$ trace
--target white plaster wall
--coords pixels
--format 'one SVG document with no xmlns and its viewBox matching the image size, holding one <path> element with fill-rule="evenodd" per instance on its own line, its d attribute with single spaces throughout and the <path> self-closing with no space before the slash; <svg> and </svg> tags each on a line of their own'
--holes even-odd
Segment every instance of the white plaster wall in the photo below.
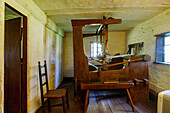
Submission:
<svg viewBox="0 0 170 113">
<path fill-rule="evenodd" d="M 127 52 L 125 50 L 126 46 L 125 32 L 121 31 L 123 32 L 109 32 L 108 35 L 108 51 L 111 56 L 117 53 L 124 54 Z"/>
<path fill-rule="evenodd" d="M 4 101 L 4 7 L 3 3 L 4 5 L 4 0 L 0 0 L 0 113 L 3 113 L 4 111 L 4 103 L 3 105 Z"/>
<path fill-rule="evenodd" d="M 154 37 L 154 35 L 159 34 L 166 32 L 170 32 L 170 9 L 167 10 L 152 18 L 140 24 L 134 28 L 127 32 L 127 45 L 130 44 L 140 42 L 144 42 L 143 54 L 144 53 L 151 55 L 151 59 L 149 67 L 150 81 L 150 89 L 152 89 L 156 91 L 157 92 L 159 92 L 163 90 L 170 89 L 170 66 L 168 65 L 157 64 L 153 64 L 153 63 L 155 59 L 155 53 L 156 41 L 156 37 Z"/>
<path fill-rule="evenodd" d="M 62 64 L 63 60 L 62 55 L 63 57 L 63 38 L 61 36 L 57 35 L 56 36 L 56 47 L 57 45 L 56 50 L 56 60 L 55 65 L 56 63 L 55 70 L 56 75 L 55 78 L 55 88 L 57 88 L 59 86 L 63 79 L 62 68 Z"/>
<path fill-rule="evenodd" d="M 28 109 L 30 113 L 35 111 L 40 104 L 40 98 L 39 100 L 40 95 L 39 80 L 38 74 L 37 63 L 39 61 L 41 61 L 42 64 L 45 58 L 44 53 L 45 55 L 43 37 L 44 37 L 45 27 L 44 28 L 43 24 L 33 17 L 31 17 L 28 21 L 29 28 L 28 29 L 29 33 L 28 42 L 28 60 L 28 69 L 27 73 L 28 81 L 27 79 L 28 85 L 27 90 L 28 90 L 27 94 L 28 98 Z"/>
<path fill-rule="evenodd" d="M 64 38 L 63 39 L 63 63 L 62 67 L 63 65 L 62 70 L 63 70 L 62 73 L 63 71 L 63 76 L 66 77 L 74 77 L 74 66 L 73 51 L 73 33 L 71 32 L 67 32 L 69 33 L 66 33 Z"/>
<path fill-rule="evenodd" d="M 62 58 L 57 56 L 61 56 L 62 55 L 57 55 L 62 53 L 62 40 L 61 36 L 64 36 L 64 32 L 58 27 L 57 28 L 56 24 L 49 19 L 48 18 L 43 11 L 42 11 L 36 6 L 32 0 L 0 0 L 0 113 L 4 113 L 4 12 L 5 12 L 4 8 L 5 2 L 12 6 L 13 7 L 26 16 L 27 16 L 28 20 L 28 38 L 28 43 L 27 50 L 28 48 L 27 65 L 28 68 L 27 73 L 27 103 L 27 109 L 28 113 L 33 113 L 39 108 L 41 104 L 40 97 L 39 81 L 38 72 L 38 61 L 40 61 L 43 63 L 44 59 L 48 60 L 47 61 L 49 80 L 50 84 L 50 89 L 54 89 L 59 83 L 62 79 L 61 72 L 61 64 Z M 56 67 L 56 65 L 54 61 L 59 62 Z M 60 44 L 60 47 L 58 48 L 57 44 Z M 57 82 L 54 78 L 58 78 Z M 59 37 L 56 35 L 59 34 Z M 60 52 L 56 52 L 59 51 L 60 49 Z M 56 40 L 59 39 L 59 41 Z"/>
</svg>

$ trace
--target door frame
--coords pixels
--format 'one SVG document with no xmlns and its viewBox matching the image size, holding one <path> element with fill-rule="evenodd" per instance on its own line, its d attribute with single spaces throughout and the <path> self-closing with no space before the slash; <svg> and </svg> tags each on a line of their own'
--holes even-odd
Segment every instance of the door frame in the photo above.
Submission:
<svg viewBox="0 0 170 113">
<path fill-rule="evenodd" d="M 23 88 L 23 95 L 22 93 L 23 97 L 22 100 L 23 98 L 23 113 L 27 113 L 27 17 L 12 7 L 6 3 L 5 2 L 5 6 L 9 8 L 23 17 L 23 78 L 22 76 L 23 80 L 22 78 L 23 84 L 21 84 Z M 4 81 L 5 83 L 5 80 Z"/>
</svg>

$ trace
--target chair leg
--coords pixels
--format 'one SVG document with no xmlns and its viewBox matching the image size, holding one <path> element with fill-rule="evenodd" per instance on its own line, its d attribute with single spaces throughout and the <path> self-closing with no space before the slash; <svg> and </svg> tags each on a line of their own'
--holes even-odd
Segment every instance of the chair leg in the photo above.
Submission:
<svg viewBox="0 0 170 113">
<path fill-rule="evenodd" d="M 43 103 L 42 101 L 42 113 L 45 113 L 44 101 Z"/>
<path fill-rule="evenodd" d="M 50 103 L 50 99 L 48 97 L 48 110 L 50 111 L 51 110 Z"/>
<path fill-rule="evenodd" d="M 68 93 L 68 89 L 66 92 L 66 98 L 67 104 L 67 108 L 69 108 L 69 100 Z"/>
<path fill-rule="evenodd" d="M 65 96 L 62 96 L 62 100 L 63 108 L 63 112 L 66 113 L 65 104 Z"/>
</svg>

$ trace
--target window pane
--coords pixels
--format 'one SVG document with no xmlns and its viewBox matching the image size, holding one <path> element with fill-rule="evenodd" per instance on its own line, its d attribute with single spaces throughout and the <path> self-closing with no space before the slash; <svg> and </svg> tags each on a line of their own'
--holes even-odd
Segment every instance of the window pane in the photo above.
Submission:
<svg viewBox="0 0 170 113">
<path fill-rule="evenodd" d="M 97 57 L 97 43 L 94 43 L 94 57 Z"/>
<path fill-rule="evenodd" d="M 99 43 L 98 46 L 100 49 L 102 45 Z"/>
<path fill-rule="evenodd" d="M 169 46 L 165 46 L 165 54 L 164 52 L 165 56 L 165 60 L 163 61 L 168 62 L 170 62 L 170 44 Z"/>
<path fill-rule="evenodd" d="M 95 42 L 92 42 L 94 43 L 91 43 L 91 57 L 96 57 L 104 55 L 103 54 L 103 50 L 102 52 L 103 45 L 99 43 Z M 98 51 L 97 50 L 97 45 L 98 47 Z M 97 51 L 98 53 L 97 55 Z"/>
<path fill-rule="evenodd" d="M 165 54 L 165 62 L 170 62 L 170 54 Z"/>
<path fill-rule="evenodd" d="M 166 37 L 165 38 L 165 45 L 170 45 L 170 36 Z"/>
<path fill-rule="evenodd" d="M 170 38 L 169 33 L 166 33 L 158 35 L 157 39 L 157 43 L 156 48 L 157 46 L 156 51 L 156 62 L 163 62 L 170 63 Z"/>
<path fill-rule="evenodd" d="M 169 46 L 165 46 L 165 47 L 164 50 L 165 48 L 164 53 L 170 53 L 170 44 Z"/>
<path fill-rule="evenodd" d="M 157 42 L 156 40 L 157 43 L 156 48 L 157 46 L 156 51 L 156 62 L 164 62 L 164 52 L 165 54 L 164 47 L 164 38 L 160 37 L 157 37 Z"/>
</svg>

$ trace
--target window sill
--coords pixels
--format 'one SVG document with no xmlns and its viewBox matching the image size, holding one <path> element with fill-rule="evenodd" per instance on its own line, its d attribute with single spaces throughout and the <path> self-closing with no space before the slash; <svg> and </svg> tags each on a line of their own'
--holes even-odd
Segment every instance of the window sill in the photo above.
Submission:
<svg viewBox="0 0 170 113">
<path fill-rule="evenodd" d="M 159 64 L 166 65 L 170 65 L 170 63 L 162 62 L 152 62 L 155 64 Z"/>
</svg>

